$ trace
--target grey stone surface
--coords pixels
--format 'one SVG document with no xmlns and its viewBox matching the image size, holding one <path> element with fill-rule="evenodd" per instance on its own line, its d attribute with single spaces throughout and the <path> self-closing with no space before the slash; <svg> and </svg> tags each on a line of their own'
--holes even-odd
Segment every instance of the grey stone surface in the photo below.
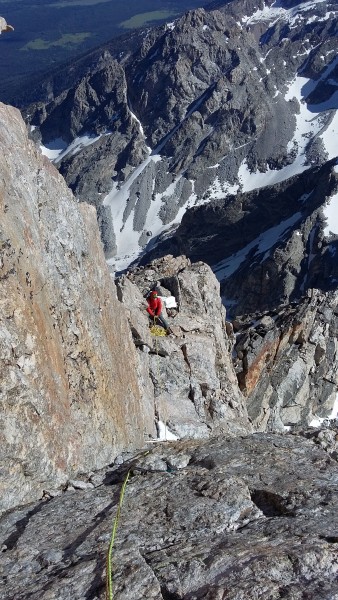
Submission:
<svg viewBox="0 0 338 600">
<path fill-rule="evenodd" d="M 25 507 L 4 516 L 0 522 L 1 542 L 0 567 L 3 584 L 0 594 L 1 600 L 104 599 L 105 595 L 106 556 L 122 483 L 129 468 L 132 475 L 127 485 L 112 555 L 112 575 L 114 600 L 168 599 L 195 600 L 266 598 L 297 600 L 306 597 L 310 600 L 334 600 L 338 597 L 337 576 L 337 489 L 338 475 L 337 462 L 312 440 L 293 435 L 256 434 L 229 439 L 221 436 L 207 441 L 174 442 L 151 447 L 149 455 L 139 454 L 108 471 L 102 486 L 91 490 L 66 492 L 59 497 Z"/>
<path fill-rule="evenodd" d="M 129 320 L 134 342 L 138 350 L 144 373 L 142 387 L 152 390 L 157 420 L 167 424 L 171 432 L 181 438 L 208 437 L 212 432 L 221 431 L 237 435 L 251 430 L 244 402 L 231 361 L 232 343 L 228 336 L 225 324 L 225 312 L 220 299 L 218 282 L 207 265 L 200 263 L 193 265 L 184 257 L 167 256 L 143 268 L 136 268 L 116 280 L 119 299 L 128 310 Z M 168 310 L 167 319 L 173 335 L 164 337 L 152 337 L 149 332 L 145 294 L 156 285 L 163 296 L 174 295 L 179 308 L 172 313 Z M 147 349 L 147 355 L 145 359 L 144 345 Z"/>
<path fill-rule="evenodd" d="M 142 406 L 142 394 L 137 375 L 138 357 L 135 352 L 125 310 L 117 299 L 116 292 L 107 268 L 97 227 L 95 209 L 83 203 L 78 204 L 58 172 L 28 139 L 25 125 L 17 109 L 0 104 L 0 206 L 1 218 L 0 241 L 0 456 L 1 462 L 0 497 L 0 512 L 22 503 L 41 498 L 45 490 L 58 488 L 70 479 L 75 480 L 81 472 L 107 465 L 123 448 L 143 445 L 145 435 L 154 435 L 154 406 L 147 402 Z"/>
<path fill-rule="evenodd" d="M 324 293 L 313 289 L 309 296 L 291 306 L 287 306 L 260 319 L 257 315 L 243 319 L 242 323 L 236 322 L 237 335 L 234 350 L 234 362 L 240 386 L 247 398 L 248 413 L 256 430 L 281 429 L 285 426 L 295 426 L 302 423 L 308 425 L 315 419 L 328 417 L 332 413 L 336 398 L 338 384 L 337 351 L 337 303 L 338 299 L 337 292 Z"/>
</svg>

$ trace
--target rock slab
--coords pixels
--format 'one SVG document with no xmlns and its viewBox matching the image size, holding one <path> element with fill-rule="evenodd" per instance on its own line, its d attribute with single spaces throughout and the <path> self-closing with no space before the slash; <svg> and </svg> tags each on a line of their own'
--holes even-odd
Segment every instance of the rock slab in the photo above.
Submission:
<svg viewBox="0 0 338 600">
<path fill-rule="evenodd" d="M 126 489 L 113 555 L 113 591 L 115 600 L 194 600 L 243 600 L 260 598 L 298 600 L 338 600 L 337 561 L 338 523 L 338 464 L 323 447 L 301 436 L 259 433 L 238 438 L 217 437 L 207 441 L 189 441 L 158 445 L 147 454 L 140 453 L 102 474 L 97 489 L 69 491 L 62 495 L 6 515 L 0 523 L 2 550 L 0 557 L 0 572 L 4 584 L 0 593 L 1 600 L 103 600 L 105 596 L 105 560 L 122 484 L 130 468 L 131 477 Z M 327 438 L 327 449 L 336 444 L 337 432 Z"/>
</svg>

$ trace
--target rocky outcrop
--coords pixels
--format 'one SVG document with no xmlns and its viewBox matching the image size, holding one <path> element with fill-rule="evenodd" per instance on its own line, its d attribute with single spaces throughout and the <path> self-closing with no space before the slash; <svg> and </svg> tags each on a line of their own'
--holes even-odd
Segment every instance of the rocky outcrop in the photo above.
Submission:
<svg viewBox="0 0 338 600">
<path fill-rule="evenodd" d="M 119 302 L 105 262 L 97 229 L 95 209 L 85 204 L 78 204 L 58 172 L 27 138 L 26 128 L 18 111 L 0 103 L 0 207 L 1 217 L 0 260 L 0 326 L 1 383 L 0 450 L 2 466 L 1 481 L 1 510 L 41 497 L 44 489 L 59 486 L 77 473 L 108 464 L 122 448 L 143 446 L 144 434 L 154 435 L 153 407 L 142 405 L 136 370 L 136 357 L 124 310 Z"/>
<path fill-rule="evenodd" d="M 136 267 L 117 280 L 118 296 L 128 310 L 130 326 L 146 377 L 142 379 L 144 389 L 154 390 L 158 421 L 166 421 L 171 431 L 180 437 L 198 437 L 221 431 L 233 434 L 246 430 L 246 410 L 254 430 L 284 431 L 285 427 L 307 426 L 312 422 L 335 416 L 338 379 L 337 357 L 338 297 L 336 291 L 325 292 L 311 288 L 299 301 L 278 306 L 274 310 L 233 317 L 227 315 L 220 302 L 219 287 L 209 267 L 204 263 L 192 263 L 184 257 L 165 256 L 143 267 Z M 144 296 L 155 285 L 164 297 L 174 295 L 178 304 L 177 310 L 171 311 L 168 320 L 174 336 L 154 339 L 149 335 Z"/>
<path fill-rule="evenodd" d="M 232 346 L 227 329 L 217 281 L 209 267 L 201 262 L 193 265 L 184 257 L 162 259 L 143 269 L 136 269 L 117 281 L 117 292 L 108 271 L 98 234 L 95 208 L 76 201 L 55 168 L 29 142 L 23 121 L 15 109 L 0 105 L 1 181 L 1 328 L 0 332 L 1 366 L 1 453 L 5 464 L 1 482 L 2 510 L 42 497 L 44 490 L 56 490 L 80 474 L 110 463 L 123 448 L 143 447 L 145 440 L 174 435 L 179 438 L 206 437 L 219 432 L 235 435 L 251 432 L 245 405 L 230 358 Z M 169 317 L 174 334 L 164 338 L 151 337 L 143 293 L 158 281 L 164 295 L 174 295 L 178 303 L 178 311 Z"/>
<path fill-rule="evenodd" d="M 300 598 L 332 600 L 338 596 L 337 573 L 338 509 L 336 490 L 337 462 L 312 440 L 292 435 L 256 434 L 232 439 L 220 437 L 207 441 L 174 442 L 154 448 L 146 455 L 120 457 L 117 466 L 90 478 L 96 489 L 70 490 L 62 495 L 8 514 L 0 523 L 3 544 L 0 556 L 0 568 L 4 583 L 0 596 L 2 600 L 47 599 L 101 600 L 105 599 L 106 556 L 122 483 L 131 468 L 131 477 L 126 489 L 113 552 L 113 591 L 115 600 L 178 599 L 213 600 L 217 599 L 242 600 L 253 598 L 295 599 Z M 331 430 L 336 438 L 338 430 Z"/>
<path fill-rule="evenodd" d="M 153 391 L 158 422 L 166 423 L 170 432 L 181 438 L 206 437 L 220 431 L 234 435 L 251 431 L 243 397 L 239 390 L 231 360 L 232 342 L 226 329 L 225 312 L 219 294 L 219 285 L 210 268 L 203 263 L 192 264 L 184 257 L 167 256 L 143 268 L 138 268 L 117 279 L 118 296 L 128 311 L 131 330 L 135 344 L 139 351 L 140 367 L 143 371 L 143 388 Z M 156 284 L 162 296 L 174 296 L 178 305 L 177 310 L 169 311 L 168 322 L 173 333 L 168 337 L 154 337 L 150 335 L 144 295 Z"/>
<path fill-rule="evenodd" d="M 337 363 L 338 299 L 338 292 L 324 293 L 313 289 L 301 302 L 280 308 L 274 312 L 233 320 L 235 334 L 234 361 L 240 387 L 247 398 L 248 413 L 256 430 L 282 429 L 286 426 L 293 427 L 301 423 L 307 424 L 330 417 L 337 417 L 338 362 Z"/>
</svg>

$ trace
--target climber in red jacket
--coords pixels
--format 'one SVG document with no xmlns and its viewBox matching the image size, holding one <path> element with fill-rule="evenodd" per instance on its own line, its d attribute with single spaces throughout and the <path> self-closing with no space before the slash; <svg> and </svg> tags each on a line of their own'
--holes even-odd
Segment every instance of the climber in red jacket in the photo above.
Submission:
<svg viewBox="0 0 338 600">
<path fill-rule="evenodd" d="M 151 317 L 156 318 L 160 325 L 162 325 L 167 332 L 170 333 L 170 329 L 168 324 L 162 313 L 163 307 L 163 303 L 157 292 L 154 290 L 152 290 L 147 298 L 148 306 L 146 310 Z"/>
</svg>

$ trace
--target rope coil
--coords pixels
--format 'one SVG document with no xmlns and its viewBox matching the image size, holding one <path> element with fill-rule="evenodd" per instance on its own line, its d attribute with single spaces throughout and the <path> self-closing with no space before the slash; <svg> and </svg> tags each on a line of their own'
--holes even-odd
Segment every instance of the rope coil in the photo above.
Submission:
<svg viewBox="0 0 338 600">
<path fill-rule="evenodd" d="M 150 327 L 150 333 L 154 336 L 166 336 L 166 332 L 164 328 L 158 325 L 155 324 Z"/>
</svg>

